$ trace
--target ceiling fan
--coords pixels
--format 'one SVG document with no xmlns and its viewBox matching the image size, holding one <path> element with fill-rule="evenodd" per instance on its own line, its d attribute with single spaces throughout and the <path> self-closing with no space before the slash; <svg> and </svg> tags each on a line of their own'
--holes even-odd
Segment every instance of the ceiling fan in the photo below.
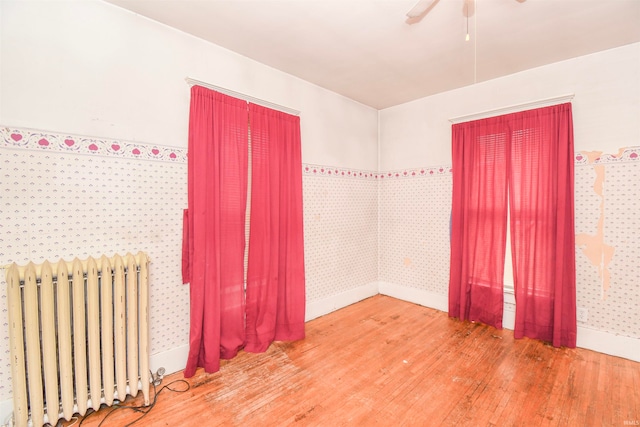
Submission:
<svg viewBox="0 0 640 427">
<path fill-rule="evenodd" d="M 406 14 L 407 18 L 406 23 L 411 25 L 419 22 L 438 4 L 440 0 L 418 0 L 417 2 Z M 463 2 L 462 14 L 467 19 L 475 14 L 475 0 L 462 0 Z M 517 2 L 522 3 L 527 0 L 516 0 Z"/>
<path fill-rule="evenodd" d="M 407 18 L 406 23 L 410 25 L 420 22 L 439 2 L 441 0 L 418 0 L 416 4 L 406 13 Z M 475 4 L 474 0 L 463 0 L 463 15 L 467 18 L 473 14 L 473 8 Z"/>
</svg>

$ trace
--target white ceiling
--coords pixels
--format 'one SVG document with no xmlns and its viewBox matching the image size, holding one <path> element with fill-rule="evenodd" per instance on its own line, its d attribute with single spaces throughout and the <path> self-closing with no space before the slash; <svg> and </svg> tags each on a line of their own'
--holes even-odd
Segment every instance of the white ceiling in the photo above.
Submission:
<svg viewBox="0 0 640 427">
<path fill-rule="evenodd" d="M 467 22 L 463 0 L 439 0 L 420 22 L 409 26 L 405 16 L 418 0 L 107 0 L 112 3 L 201 38 L 377 109 L 381 109 L 430 95 L 551 63 L 640 41 L 640 0 L 476 0 L 475 11 L 468 21 L 470 41 L 465 41 Z"/>
</svg>

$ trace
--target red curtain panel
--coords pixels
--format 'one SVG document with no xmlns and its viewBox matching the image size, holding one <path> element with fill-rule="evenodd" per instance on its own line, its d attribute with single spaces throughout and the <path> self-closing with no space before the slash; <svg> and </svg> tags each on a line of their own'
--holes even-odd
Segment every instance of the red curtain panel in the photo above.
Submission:
<svg viewBox="0 0 640 427">
<path fill-rule="evenodd" d="M 183 242 L 187 263 L 183 270 L 188 277 L 183 278 L 190 283 L 190 302 L 191 306 L 189 355 L 184 373 L 186 377 L 193 376 L 198 367 L 203 367 L 207 373 L 219 370 L 220 358 L 232 358 L 245 343 L 244 318 L 244 278 L 243 261 L 245 244 L 244 229 L 247 189 L 248 136 L 247 109 L 246 102 L 194 85 L 191 90 L 188 159 L 188 213 L 184 215 L 187 241 Z"/>
<path fill-rule="evenodd" d="M 264 352 L 273 340 L 291 341 L 304 338 L 305 286 L 303 231 L 301 143 L 300 138 L 300 118 L 250 103 L 251 155 L 251 211 L 249 253 L 246 296 L 246 327 L 247 335 L 246 352 Z"/>
<path fill-rule="evenodd" d="M 526 336 L 551 342 L 556 346 L 576 347 L 576 321 L 573 142 L 571 103 L 563 104 L 454 125 L 452 129 L 453 181 L 449 315 L 460 319 L 477 320 L 501 328 L 504 259 L 507 215 L 506 204 L 508 199 L 516 306 L 515 338 Z"/>
<path fill-rule="evenodd" d="M 571 103 L 512 114 L 510 189 L 511 236 L 516 304 L 516 317 L 514 333 L 515 338 L 528 337 L 551 342 L 555 346 L 576 347 L 575 240 L 574 215 L 574 151 Z"/>
<path fill-rule="evenodd" d="M 305 297 L 300 124 L 300 118 L 256 105 L 196 85 L 192 88 L 189 130 L 188 190 L 189 204 L 183 216 L 183 281 L 191 286 L 190 349 L 184 376 L 191 377 L 200 366 L 207 372 L 219 371 L 220 360 L 234 357 L 241 348 L 253 352 L 264 352 L 274 340 L 292 341 L 304 338 Z M 251 198 L 249 251 L 246 290 L 244 280 L 245 227 L 249 170 L 249 140 L 251 140 Z"/>
<path fill-rule="evenodd" d="M 507 151 L 507 135 L 504 122 L 498 119 L 471 122 L 454 125 L 452 130 L 453 186 L 451 229 L 451 251 L 449 301 L 449 315 L 464 320 L 479 321 L 502 329 L 503 281 L 506 243 L 508 158 Z"/>
</svg>

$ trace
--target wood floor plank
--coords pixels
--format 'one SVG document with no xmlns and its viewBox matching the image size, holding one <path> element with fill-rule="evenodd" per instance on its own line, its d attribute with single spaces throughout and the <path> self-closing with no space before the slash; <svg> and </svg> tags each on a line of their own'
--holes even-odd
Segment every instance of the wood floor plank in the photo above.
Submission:
<svg viewBox="0 0 640 427">
<path fill-rule="evenodd" d="M 293 343 L 275 342 L 262 354 L 239 353 L 233 360 L 223 361 L 219 373 L 207 374 L 200 369 L 193 378 L 183 381 L 182 372 L 165 377 L 163 384 L 190 389 L 181 393 L 163 390 L 149 413 L 134 426 L 228 426 L 252 425 L 269 426 L 413 426 L 436 425 L 503 426 L 623 425 L 640 419 L 640 363 L 581 349 L 554 348 L 542 342 L 525 338 L 514 340 L 512 331 L 495 329 L 485 325 L 450 319 L 446 313 L 379 295 L 306 323 L 306 339 Z M 101 425 L 125 426 L 144 414 L 132 410 L 116 409 Z M 114 408 L 105 408 L 84 418 L 82 426 L 96 427 Z M 141 404 L 139 397 L 125 401 L 126 405 Z"/>
</svg>

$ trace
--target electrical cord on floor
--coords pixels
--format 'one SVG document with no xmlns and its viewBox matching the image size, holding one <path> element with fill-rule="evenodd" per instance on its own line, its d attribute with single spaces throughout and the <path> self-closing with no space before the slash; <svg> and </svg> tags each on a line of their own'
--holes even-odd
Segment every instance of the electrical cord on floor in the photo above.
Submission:
<svg viewBox="0 0 640 427">
<path fill-rule="evenodd" d="M 143 414 L 123 427 L 129 427 L 136 423 L 146 416 L 154 407 L 157 401 L 158 396 L 163 390 L 167 389 L 170 391 L 178 393 L 183 393 L 191 389 L 189 384 L 186 380 L 180 379 L 179 380 L 175 380 L 165 385 L 158 390 L 157 391 L 155 382 L 153 382 L 154 395 L 153 400 L 150 405 L 146 406 L 142 405 L 138 406 L 132 406 L 116 404 L 112 405 L 112 410 L 102 419 L 98 425 L 98 427 L 102 427 L 106 419 L 112 414 L 121 409 L 129 409 Z M 176 389 L 171 386 L 177 383 L 181 383 L 186 385 L 186 388 L 182 389 Z M 91 415 L 99 411 L 93 411 L 82 418 L 79 424 L 79 426 Z"/>
</svg>

